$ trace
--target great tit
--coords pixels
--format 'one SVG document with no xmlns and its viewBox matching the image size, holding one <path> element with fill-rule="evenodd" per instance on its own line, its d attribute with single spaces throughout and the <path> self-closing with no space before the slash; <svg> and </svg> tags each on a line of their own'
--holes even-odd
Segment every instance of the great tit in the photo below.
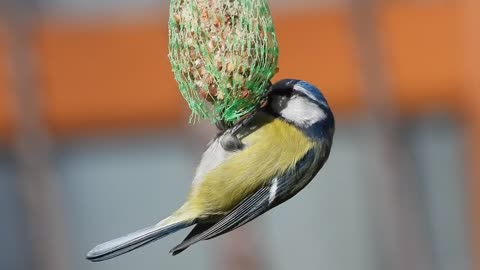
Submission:
<svg viewBox="0 0 480 270">
<path fill-rule="evenodd" d="M 270 86 L 266 103 L 249 117 L 219 134 L 210 142 L 196 170 L 190 192 L 184 204 L 170 216 L 162 220 L 157 224 L 96 246 L 85 256 L 92 261 L 103 261 L 131 251 L 179 230 L 196 225 L 182 242 L 170 251 L 174 256 L 197 242 L 213 238 L 238 228 L 292 197 L 305 187 L 319 171 L 329 157 L 335 128 L 334 116 L 323 94 L 313 85 L 301 80 L 285 79 Z"/>
</svg>

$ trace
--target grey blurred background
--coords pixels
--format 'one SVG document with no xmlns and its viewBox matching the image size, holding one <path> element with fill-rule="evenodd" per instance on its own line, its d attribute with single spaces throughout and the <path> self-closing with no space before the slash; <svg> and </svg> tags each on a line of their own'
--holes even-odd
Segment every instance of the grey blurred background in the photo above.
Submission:
<svg viewBox="0 0 480 270">
<path fill-rule="evenodd" d="M 479 191 L 476 184 L 479 147 L 477 142 L 479 91 L 475 71 L 465 72 L 465 65 L 472 70 L 479 66 L 473 45 L 463 48 L 464 44 L 480 44 L 469 27 L 476 23 L 473 1 L 424 1 L 270 0 L 281 50 L 280 72 L 275 79 L 293 77 L 310 81 L 323 90 L 337 118 L 337 129 L 330 159 L 312 183 L 295 198 L 235 232 L 194 246 L 174 258 L 167 252 L 184 238 L 187 231 L 180 232 L 139 250 L 106 262 L 92 263 L 84 259 L 85 253 L 96 244 L 155 223 L 177 208 L 186 196 L 195 167 L 206 144 L 216 131 L 206 122 L 188 126 L 188 109 L 176 88 L 166 56 L 168 0 L 85 1 L 81 0 L 4 0 L 0 6 L 0 240 L 0 269 L 18 270 L 111 269 L 291 269 L 368 270 L 383 269 L 465 270 L 478 268 L 478 203 L 473 198 Z"/>
</svg>

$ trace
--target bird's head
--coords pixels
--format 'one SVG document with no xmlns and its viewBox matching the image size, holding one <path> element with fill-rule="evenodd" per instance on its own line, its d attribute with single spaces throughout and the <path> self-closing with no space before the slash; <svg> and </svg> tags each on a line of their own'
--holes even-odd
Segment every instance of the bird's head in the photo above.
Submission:
<svg viewBox="0 0 480 270">
<path fill-rule="evenodd" d="M 284 79 L 272 85 L 270 91 L 266 110 L 275 116 L 279 117 L 300 129 L 304 131 L 309 135 L 313 137 L 332 138 L 335 129 L 334 116 L 325 98 L 319 89 L 307 82 L 299 80 L 289 79 Z"/>
</svg>

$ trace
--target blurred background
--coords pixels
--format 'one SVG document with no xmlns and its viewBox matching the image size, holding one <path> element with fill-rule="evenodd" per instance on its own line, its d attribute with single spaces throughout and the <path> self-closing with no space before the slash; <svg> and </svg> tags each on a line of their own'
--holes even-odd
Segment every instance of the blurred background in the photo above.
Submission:
<svg viewBox="0 0 480 270">
<path fill-rule="evenodd" d="M 280 46 L 280 72 L 274 80 L 288 77 L 308 80 L 323 90 L 336 116 L 337 130 L 330 160 L 309 187 L 290 201 L 252 223 L 226 236 L 196 245 L 176 258 L 168 254 L 169 249 L 182 240 L 187 232 L 181 232 L 134 252 L 103 263 L 89 263 L 83 255 L 96 244 L 149 225 L 164 217 L 181 204 L 188 189 L 195 167 L 206 144 L 215 131 L 207 122 L 188 126 L 189 109 L 177 90 L 167 57 L 168 0 L 2 0 L 0 8 L 0 269 L 76 270 L 83 269 L 247 269 L 412 270 L 480 270 L 480 0 L 270 0 Z"/>
</svg>

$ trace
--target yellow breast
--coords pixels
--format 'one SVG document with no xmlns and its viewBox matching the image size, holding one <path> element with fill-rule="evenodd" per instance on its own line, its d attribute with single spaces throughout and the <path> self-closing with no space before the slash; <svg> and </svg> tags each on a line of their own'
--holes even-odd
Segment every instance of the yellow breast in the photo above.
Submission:
<svg viewBox="0 0 480 270">
<path fill-rule="evenodd" d="M 264 116 L 262 125 L 255 131 L 240 139 L 246 145 L 246 149 L 234 154 L 220 165 L 206 174 L 202 182 L 194 187 L 189 196 L 189 208 L 200 215 L 221 214 L 229 211 L 248 195 L 276 176 L 281 174 L 296 164 L 312 146 L 313 142 L 295 127 L 281 120 L 268 116 Z"/>
</svg>

